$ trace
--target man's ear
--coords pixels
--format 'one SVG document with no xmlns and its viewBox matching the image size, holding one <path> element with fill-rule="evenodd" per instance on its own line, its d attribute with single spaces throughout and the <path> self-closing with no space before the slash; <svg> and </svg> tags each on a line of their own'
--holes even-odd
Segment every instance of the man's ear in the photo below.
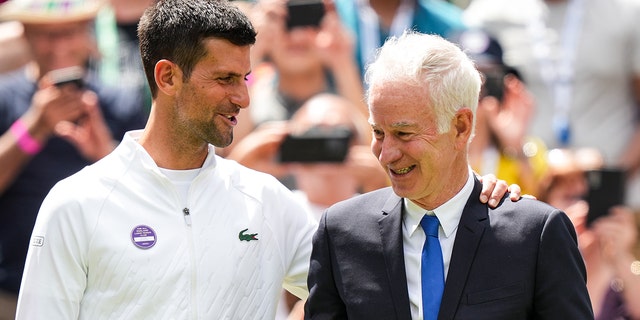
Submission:
<svg viewBox="0 0 640 320">
<path fill-rule="evenodd" d="M 456 144 L 458 144 L 465 149 L 473 133 L 473 112 L 468 108 L 462 108 L 456 112 L 453 122 L 453 125 L 456 131 Z"/>
<path fill-rule="evenodd" d="M 181 69 L 174 63 L 166 59 L 162 59 L 157 62 L 154 69 L 154 75 L 157 87 L 158 87 L 159 91 L 163 92 L 165 95 L 172 96 L 181 88 L 183 76 Z"/>
</svg>

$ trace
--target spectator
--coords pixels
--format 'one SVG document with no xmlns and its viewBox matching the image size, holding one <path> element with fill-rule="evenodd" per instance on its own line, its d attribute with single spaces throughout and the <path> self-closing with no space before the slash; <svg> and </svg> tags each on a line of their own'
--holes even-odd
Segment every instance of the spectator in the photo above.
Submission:
<svg viewBox="0 0 640 320">
<path fill-rule="evenodd" d="M 333 6 L 328 4 L 319 25 L 303 25 L 287 28 L 288 10 L 285 0 L 259 0 L 251 10 L 252 20 L 258 31 L 258 37 L 255 46 L 252 50 L 253 70 L 250 87 L 252 104 L 246 116 L 241 115 L 241 120 L 235 134 L 238 142 L 258 125 L 267 121 L 288 120 L 297 109 L 308 99 L 316 94 L 326 92 L 336 93 L 350 100 L 354 111 L 366 116 L 366 107 L 362 101 L 363 89 L 357 65 L 353 57 L 353 40 L 347 29 L 342 25 Z M 220 153 L 226 156 L 233 146 L 224 151 Z"/>
<path fill-rule="evenodd" d="M 140 60 L 136 30 L 138 21 L 144 10 L 151 2 L 151 0 L 111 0 L 106 2 L 96 16 L 93 28 L 96 47 L 94 49 L 87 66 L 93 77 L 97 77 L 105 84 L 111 87 L 120 87 L 126 90 L 136 88 L 148 111 L 151 100 Z M 12 21 L 0 24 L 0 45 L 8 49 L 0 52 L 0 73 L 11 71 L 24 65 L 30 61 L 31 57 L 28 46 L 23 36 L 22 25 L 18 22 Z"/>
<path fill-rule="evenodd" d="M 16 21 L 9 21 L 7 22 L 0 22 L 0 47 L 4 48 L 0 52 L 0 74 L 12 71 L 22 66 L 28 62 L 30 58 L 30 55 L 27 43 L 23 36 L 23 25 Z"/>
<path fill-rule="evenodd" d="M 639 243 L 637 220 L 639 216 L 626 206 L 613 207 L 609 212 L 587 226 L 587 213 L 590 209 L 584 199 L 589 192 L 585 172 L 602 168 L 603 162 L 602 154 L 592 148 L 581 149 L 553 149 L 548 153 L 550 171 L 539 192 L 540 199 L 566 212 L 574 224 L 578 237 L 578 244 L 586 265 L 589 292 L 596 320 L 632 319 L 640 319 L 640 263 L 634 250 Z"/>
<path fill-rule="evenodd" d="M 0 313 L 12 318 L 18 293 L 30 236 L 39 207 L 51 187 L 57 182 L 109 153 L 126 130 L 143 127 L 146 119 L 140 104 L 132 92 L 107 87 L 85 73 L 81 86 L 53 84 L 55 71 L 62 68 L 73 67 L 83 76 L 83 67 L 92 53 L 91 42 L 91 22 L 100 7 L 100 1 L 76 1 L 14 0 L 4 4 L 0 19 L 20 21 L 24 28 L 24 37 L 33 55 L 32 61 L 24 67 L 0 77 L 0 168 L 0 246 L 0 289 L 5 297 L 13 300 L 12 306 L 0 309 Z"/>
</svg>

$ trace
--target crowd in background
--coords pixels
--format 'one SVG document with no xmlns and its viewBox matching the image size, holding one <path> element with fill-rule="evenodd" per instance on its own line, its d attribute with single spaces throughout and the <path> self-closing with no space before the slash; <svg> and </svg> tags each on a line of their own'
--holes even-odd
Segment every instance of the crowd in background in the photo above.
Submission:
<svg viewBox="0 0 640 320">
<path fill-rule="evenodd" d="M 371 131 L 368 118 L 363 71 L 385 39 L 402 34 L 407 29 L 436 34 L 456 42 L 473 58 L 485 81 L 478 108 L 474 138 L 469 147 L 469 162 L 479 175 L 491 173 L 567 213 L 575 225 L 588 272 L 588 286 L 597 319 L 640 319 L 640 122 L 640 29 L 634 25 L 640 16 L 640 0 L 481 0 L 459 1 L 425 0 L 325 0 L 318 20 L 292 22 L 286 0 L 234 1 L 250 18 L 259 35 L 251 53 L 252 71 L 247 80 L 251 106 L 239 114 L 233 144 L 216 152 L 251 168 L 272 174 L 294 191 L 318 218 L 325 208 L 350 196 L 388 186 L 387 177 L 370 150 Z M 140 60 L 136 30 L 139 17 L 152 0 L 75 1 L 94 10 L 77 24 L 65 20 L 61 11 L 56 16 L 19 14 L 10 6 L 23 4 L 58 5 L 65 0 L 0 0 L 0 142 L 0 285 L 0 319 L 12 319 L 30 233 L 41 201 L 54 183 L 107 154 L 127 130 L 143 128 L 150 106 L 150 94 Z M 589 172 L 602 169 L 623 171 L 620 205 L 591 222 L 588 217 Z M 282 144 L 293 136 L 309 143 L 320 138 L 339 140 L 341 132 L 346 132 L 346 147 L 338 159 L 283 161 Z M 79 65 L 85 70 L 85 85 L 92 94 L 70 90 L 51 91 L 50 70 Z M 284 294 L 279 318 L 300 318 L 302 310 L 297 300 Z M 20 150 L 9 146 L 18 129 L 39 135 L 35 145 L 20 144 Z M 65 103 L 76 105 L 75 110 L 63 110 Z"/>
</svg>

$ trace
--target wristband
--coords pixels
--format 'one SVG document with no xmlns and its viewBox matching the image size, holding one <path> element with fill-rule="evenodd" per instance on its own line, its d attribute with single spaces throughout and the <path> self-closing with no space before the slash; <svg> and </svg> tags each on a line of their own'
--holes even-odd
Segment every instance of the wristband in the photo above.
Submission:
<svg viewBox="0 0 640 320">
<path fill-rule="evenodd" d="M 24 124 L 21 119 L 17 119 L 10 128 L 10 132 L 16 137 L 18 147 L 24 152 L 30 155 L 34 155 L 38 153 L 41 149 L 42 145 L 32 137 L 29 133 L 27 128 Z"/>
</svg>

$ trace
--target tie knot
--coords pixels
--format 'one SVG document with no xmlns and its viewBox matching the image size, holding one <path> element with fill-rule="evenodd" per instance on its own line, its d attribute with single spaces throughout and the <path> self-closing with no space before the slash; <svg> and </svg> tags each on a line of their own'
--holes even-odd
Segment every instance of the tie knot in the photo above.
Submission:
<svg viewBox="0 0 640 320">
<path fill-rule="evenodd" d="M 420 224 L 424 231 L 427 236 L 432 236 L 437 238 L 438 236 L 439 219 L 435 216 L 428 215 L 424 215 L 422 219 L 421 220 Z"/>
</svg>

